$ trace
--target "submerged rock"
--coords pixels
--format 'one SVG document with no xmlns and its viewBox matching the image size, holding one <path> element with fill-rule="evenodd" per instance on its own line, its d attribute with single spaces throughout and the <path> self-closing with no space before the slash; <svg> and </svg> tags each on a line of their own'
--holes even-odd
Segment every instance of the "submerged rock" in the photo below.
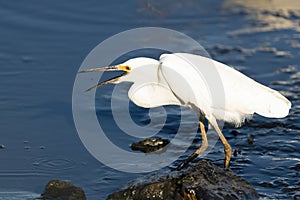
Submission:
<svg viewBox="0 0 300 200">
<path fill-rule="evenodd" d="M 258 199 L 258 195 L 252 185 L 232 172 L 216 166 L 210 162 L 203 159 L 195 164 L 186 171 L 175 174 L 173 176 L 169 175 L 164 177 L 160 177 L 159 179 L 152 182 L 136 185 L 132 185 L 126 189 L 114 193 L 108 196 L 108 200 L 140 200 L 144 199 L 155 200 L 157 199 L 162 200 L 172 199 L 177 200 L 197 200 L 226 199 L 230 200 L 237 199 Z"/>
<path fill-rule="evenodd" d="M 86 200 L 85 194 L 83 190 L 81 188 L 77 187 L 71 183 L 69 182 L 57 180 L 52 180 L 48 182 L 42 195 L 41 194 L 41 199 L 46 200 Z"/>
</svg>

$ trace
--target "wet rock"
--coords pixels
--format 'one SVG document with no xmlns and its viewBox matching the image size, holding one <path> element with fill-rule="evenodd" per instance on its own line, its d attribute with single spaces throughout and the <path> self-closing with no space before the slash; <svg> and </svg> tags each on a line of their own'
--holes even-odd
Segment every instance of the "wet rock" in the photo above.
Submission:
<svg viewBox="0 0 300 200">
<path fill-rule="evenodd" d="M 0 149 L 4 149 L 6 147 L 2 144 L 0 144 Z"/>
<path fill-rule="evenodd" d="M 41 194 L 41 199 L 46 200 L 86 200 L 85 194 L 83 190 L 81 188 L 77 187 L 71 183 L 69 182 L 57 180 L 52 180 L 48 182 L 42 195 Z"/>
<path fill-rule="evenodd" d="M 249 135 L 247 140 L 249 145 L 252 145 L 254 142 L 254 135 L 251 134 Z"/>
<path fill-rule="evenodd" d="M 161 149 L 167 145 L 168 143 L 169 145 L 169 140 L 160 138 L 158 137 L 151 137 L 153 138 L 148 138 L 144 140 L 132 144 L 131 147 L 132 150 L 141 151 L 145 153 L 148 153 L 156 151 Z"/>
<path fill-rule="evenodd" d="M 108 196 L 109 200 L 119 199 L 120 200 L 138 200 L 145 199 L 154 200 L 158 199 L 163 200 L 169 199 L 180 200 L 190 200 L 231 199 L 258 199 L 258 195 L 254 188 L 246 181 L 232 172 L 216 166 L 210 162 L 204 159 L 199 161 L 187 170 L 183 172 L 179 172 L 173 175 L 162 177 L 149 183 L 132 185 L 126 189 L 116 192 Z"/>
<path fill-rule="evenodd" d="M 241 150 L 237 149 L 239 150 L 235 149 L 233 153 L 233 154 L 235 157 L 241 154 Z"/>
</svg>

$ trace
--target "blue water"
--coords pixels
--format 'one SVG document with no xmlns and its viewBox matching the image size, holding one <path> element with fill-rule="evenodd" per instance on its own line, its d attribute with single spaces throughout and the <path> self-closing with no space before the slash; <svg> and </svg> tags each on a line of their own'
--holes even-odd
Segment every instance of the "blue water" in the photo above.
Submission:
<svg viewBox="0 0 300 200">
<path fill-rule="evenodd" d="M 186 34 L 201 43 L 212 57 L 234 67 L 258 81 L 280 91 L 292 101 L 293 106 L 289 116 L 283 119 L 268 119 L 256 116 L 242 127 L 237 129 L 228 125 L 222 129 L 233 149 L 241 150 L 241 154 L 233 157 L 231 169 L 254 185 L 262 199 L 281 199 L 300 198 L 300 166 L 300 126 L 299 113 L 300 75 L 299 69 L 300 57 L 300 7 L 297 1 L 264 0 L 247 2 L 237 0 L 209 1 L 168 1 L 160 2 L 147 0 L 121 1 L 44 1 L 30 0 L 25 2 L 9 1 L 0 1 L 0 92 L 0 124 L 1 130 L 0 144 L 5 146 L 0 151 L 0 199 L 24 199 L 38 196 L 43 190 L 45 184 L 51 179 L 59 179 L 68 180 L 84 189 L 88 199 L 102 199 L 112 192 L 122 187 L 144 174 L 129 174 L 110 169 L 92 157 L 82 144 L 77 134 L 72 115 L 72 93 L 74 81 L 78 70 L 83 60 L 94 47 L 107 38 L 122 31 L 138 27 L 153 26 L 169 28 Z M 132 114 L 138 124 L 148 123 L 148 111 L 131 105 Z M 220 141 L 206 157 L 222 165 L 223 151 Z M 110 127 L 114 134 L 112 140 L 127 150 L 133 141 L 131 137 L 119 139 L 117 129 Z M 103 106 L 97 110 L 109 110 L 109 98 L 103 98 L 100 93 L 96 99 L 103 102 Z M 178 120 L 169 120 L 165 135 L 176 129 Z M 178 119 L 177 108 L 168 108 L 172 119 Z M 250 135 L 255 136 L 252 146 L 247 142 Z M 106 96 L 110 94 L 108 86 L 103 92 Z M 231 134 L 232 129 L 240 133 L 235 136 Z M 107 114 L 107 124 L 113 120 Z M 195 143 L 192 148 L 198 148 Z"/>
</svg>

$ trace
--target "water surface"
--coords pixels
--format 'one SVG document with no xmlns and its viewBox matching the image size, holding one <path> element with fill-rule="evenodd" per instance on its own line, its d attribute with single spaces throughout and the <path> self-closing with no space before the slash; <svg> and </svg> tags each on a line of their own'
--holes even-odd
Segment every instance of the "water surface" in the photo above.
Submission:
<svg viewBox="0 0 300 200">
<path fill-rule="evenodd" d="M 289 116 L 283 119 L 268 119 L 256 116 L 242 127 L 237 129 L 228 125 L 222 130 L 235 151 L 239 149 L 242 153 L 233 158 L 231 169 L 254 185 L 262 199 L 287 199 L 300 197 L 299 167 L 300 163 L 300 125 L 299 114 L 300 74 L 299 70 L 300 56 L 300 7 L 298 1 L 256 1 L 246 2 L 237 0 L 209 1 L 166 1 L 162 2 L 137 0 L 124 3 L 124 1 L 43 1 L 30 0 L 25 2 L 7 1 L 0 1 L 0 64 L 1 68 L 0 75 L 0 123 L 1 131 L 0 144 L 5 145 L 0 151 L 0 199 L 30 199 L 41 193 L 45 184 L 51 179 L 62 179 L 71 181 L 85 190 L 88 199 L 100 199 L 127 184 L 132 180 L 143 175 L 124 173 L 110 169 L 93 158 L 84 147 L 78 137 L 72 117 L 72 88 L 79 66 L 88 53 L 103 40 L 122 31 L 137 27 L 154 26 L 169 28 L 185 33 L 201 43 L 213 58 L 232 66 L 258 81 L 280 91 L 292 101 L 293 106 Z M 160 134 L 168 137 L 178 127 L 178 108 L 167 108 L 170 117 L 165 130 Z M 132 137 L 119 137 L 121 130 L 111 126 L 112 140 L 127 150 L 133 141 Z M 99 113 L 104 110 L 109 113 L 110 97 L 110 87 L 102 89 L 103 94 L 97 93 L 97 99 L 103 106 L 97 108 Z M 148 119 L 148 111 L 132 105 L 131 112 L 137 123 L 146 124 Z M 206 157 L 221 165 L 223 156 L 222 146 L 219 142 Z M 103 118 L 109 125 L 113 120 L 109 114 Z M 251 134 L 254 138 L 253 144 L 248 144 L 248 139 Z M 238 130 L 238 135 L 232 134 L 232 130 Z M 197 148 L 197 143 L 192 148 Z"/>
</svg>

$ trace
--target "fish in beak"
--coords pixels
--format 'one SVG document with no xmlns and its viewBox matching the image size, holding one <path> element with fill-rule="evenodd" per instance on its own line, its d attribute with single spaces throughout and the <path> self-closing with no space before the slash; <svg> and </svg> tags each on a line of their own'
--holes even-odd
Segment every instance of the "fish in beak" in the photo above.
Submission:
<svg viewBox="0 0 300 200">
<path fill-rule="evenodd" d="M 121 65 L 117 65 L 113 66 L 109 66 L 100 68 L 94 68 L 81 71 L 79 73 L 96 72 L 116 71 L 121 71 L 126 72 L 122 74 L 107 80 L 99 83 L 98 84 L 87 89 L 86 92 L 99 87 L 104 86 L 102 85 L 113 84 L 118 83 L 119 79 L 123 76 L 124 76 L 130 72 L 131 68 L 129 66 Z"/>
</svg>

